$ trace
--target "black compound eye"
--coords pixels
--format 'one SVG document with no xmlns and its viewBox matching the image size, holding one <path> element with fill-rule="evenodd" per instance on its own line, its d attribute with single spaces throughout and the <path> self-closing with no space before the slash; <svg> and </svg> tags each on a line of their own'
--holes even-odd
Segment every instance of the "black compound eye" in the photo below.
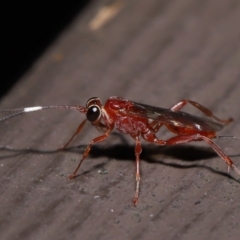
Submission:
<svg viewBox="0 0 240 240">
<path fill-rule="evenodd" d="M 101 114 L 100 108 L 98 106 L 94 105 L 95 106 L 91 106 L 88 108 L 86 116 L 87 118 L 90 122 L 94 122 L 98 119 L 100 118 Z"/>
</svg>

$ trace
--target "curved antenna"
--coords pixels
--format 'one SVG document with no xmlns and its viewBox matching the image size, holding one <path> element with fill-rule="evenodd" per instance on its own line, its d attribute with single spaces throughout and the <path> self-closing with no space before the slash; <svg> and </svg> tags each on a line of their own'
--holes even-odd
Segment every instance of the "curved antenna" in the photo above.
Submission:
<svg viewBox="0 0 240 240">
<path fill-rule="evenodd" d="M 12 113 L 8 115 L 1 118 L 0 117 L 0 122 L 3 121 L 7 120 L 7 119 L 15 117 L 22 114 L 31 112 L 44 110 L 47 109 L 70 109 L 77 110 L 83 113 L 85 113 L 87 112 L 86 108 L 82 106 L 64 105 L 51 105 L 47 106 L 38 106 L 22 108 L 10 109 L 6 109 L 0 110 L 0 114 L 1 112 L 6 113 Z"/>
</svg>

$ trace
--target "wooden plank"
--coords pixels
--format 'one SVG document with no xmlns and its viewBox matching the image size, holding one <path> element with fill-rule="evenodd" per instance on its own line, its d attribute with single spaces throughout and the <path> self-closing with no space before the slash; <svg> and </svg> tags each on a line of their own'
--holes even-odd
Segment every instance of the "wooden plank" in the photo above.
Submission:
<svg viewBox="0 0 240 240">
<path fill-rule="evenodd" d="M 77 112 L 51 110 L 30 114 L 0 123 L 1 144 L 0 159 L 0 239 L 213 239 L 239 239 L 240 210 L 239 206 L 240 190 L 236 175 L 232 171 L 229 176 L 224 162 L 205 145 L 200 143 L 163 149 L 144 143 L 141 165 L 142 180 L 139 204 L 135 209 L 131 204 L 135 189 L 134 167 L 134 142 L 128 137 L 115 132 L 105 143 L 94 146 L 92 152 L 81 168 L 79 177 L 71 181 L 67 181 L 67 177 L 75 168 L 87 143 L 98 134 L 89 125 L 66 151 L 56 151 L 70 136 L 84 117 Z M 104 102 L 109 96 L 116 95 L 143 103 L 164 107 L 169 107 L 183 98 L 191 99 L 197 101 L 213 110 L 220 117 L 232 117 L 236 120 L 219 134 L 224 135 L 239 135 L 240 129 L 239 125 L 240 115 L 238 109 L 240 90 L 239 86 L 240 32 L 238 25 L 240 18 L 240 2 L 235 0 L 211 1 L 182 0 L 176 1 L 142 0 L 132 1 L 98 1 L 91 4 L 61 35 L 1 102 L 1 109 L 52 104 L 69 104 L 84 105 L 88 98 L 98 95 Z M 237 142 L 230 139 L 221 144 L 224 151 L 230 154 L 238 154 Z M 159 137 L 166 139 L 168 135 L 167 131 L 162 131 Z M 239 156 L 233 158 L 236 165 L 240 167 Z M 199 113 L 193 109 L 185 108 L 193 113 Z"/>
</svg>

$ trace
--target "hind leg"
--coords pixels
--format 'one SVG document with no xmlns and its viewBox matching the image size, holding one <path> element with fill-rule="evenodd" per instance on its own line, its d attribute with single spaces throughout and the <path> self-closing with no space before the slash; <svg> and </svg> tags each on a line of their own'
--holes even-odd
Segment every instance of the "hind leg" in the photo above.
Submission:
<svg viewBox="0 0 240 240">
<path fill-rule="evenodd" d="M 169 108 L 173 111 L 178 111 L 184 107 L 187 103 L 189 103 L 193 106 L 198 109 L 202 112 L 207 116 L 214 119 L 219 122 L 223 124 L 227 124 L 233 121 L 233 119 L 231 118 L 225 120 L 221 119 L 220 119 L 213 114 L 212 111 L 200 104 L 196 102 L 186 99 L 184 99 L 176 104 L 171 108 Z"/>
<path fill-rule="evenodd" d="M 196 134 L 179 136 L 173 137 L 165 141 L 158 139 L 154 133 L 148 132 L 149 133 L 145 134 L 142 135 L 145 140 L 152 143 L 157 144 L 161 146 L 168 145 L 173 145 L 187 143 L 193 141 L 204 141 L 208 143 L 212 148 L 224 161 L 228 166 L 228 168 L 230 168 L 234 169 L 237 174 L 240 175 L 240 170 L 234 165 L 232 160 L 214 143 L 211 139 L 205 136 L 198 133 Z"/>
<path fill-rule="evenodd" d="M 225 120 L 221 119 L 220 119 L 213 114 L 209 109 L 196 102 L 186 99 L 184 99 L 173 106 L 169 109 L 176 112 L 181 110 L 185 105 L 189 103 L 193 106 L 198 109 L 202 112 L 207 116 L 214 119 L 219 122 L 223 124 L 227 124 L 233 121 L 233 119 L 231 118 Z M 163 125 L 161 122 L 157 121 L 153 121 L 149 126 L 149 127 L 154 133 L 158 132 L 158 131 Z"/>
</svg>

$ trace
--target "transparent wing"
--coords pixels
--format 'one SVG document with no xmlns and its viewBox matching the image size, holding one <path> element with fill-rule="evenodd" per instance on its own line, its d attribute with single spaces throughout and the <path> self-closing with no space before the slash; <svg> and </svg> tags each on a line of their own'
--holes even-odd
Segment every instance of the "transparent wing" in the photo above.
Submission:
<svg viewBox="0 0 240 240">
<path fill-rule="evenodd" d="M 185 112 L 180 111 L 176 111 L 176 112 L 169 109 L 161 108 L 147 105 L 135 102 L 132 102 L 133 105 L 127 110 L 125 111 L 127 115 L 140 117 L 155 120 L 167 125 L 173 125 L 177 127 L 181 127 L 201 131 L 220 131 L 223 127 L 223 125 L 212 121 L 212 120 L 205 118 L 194 116 Z"/>
</svg>

